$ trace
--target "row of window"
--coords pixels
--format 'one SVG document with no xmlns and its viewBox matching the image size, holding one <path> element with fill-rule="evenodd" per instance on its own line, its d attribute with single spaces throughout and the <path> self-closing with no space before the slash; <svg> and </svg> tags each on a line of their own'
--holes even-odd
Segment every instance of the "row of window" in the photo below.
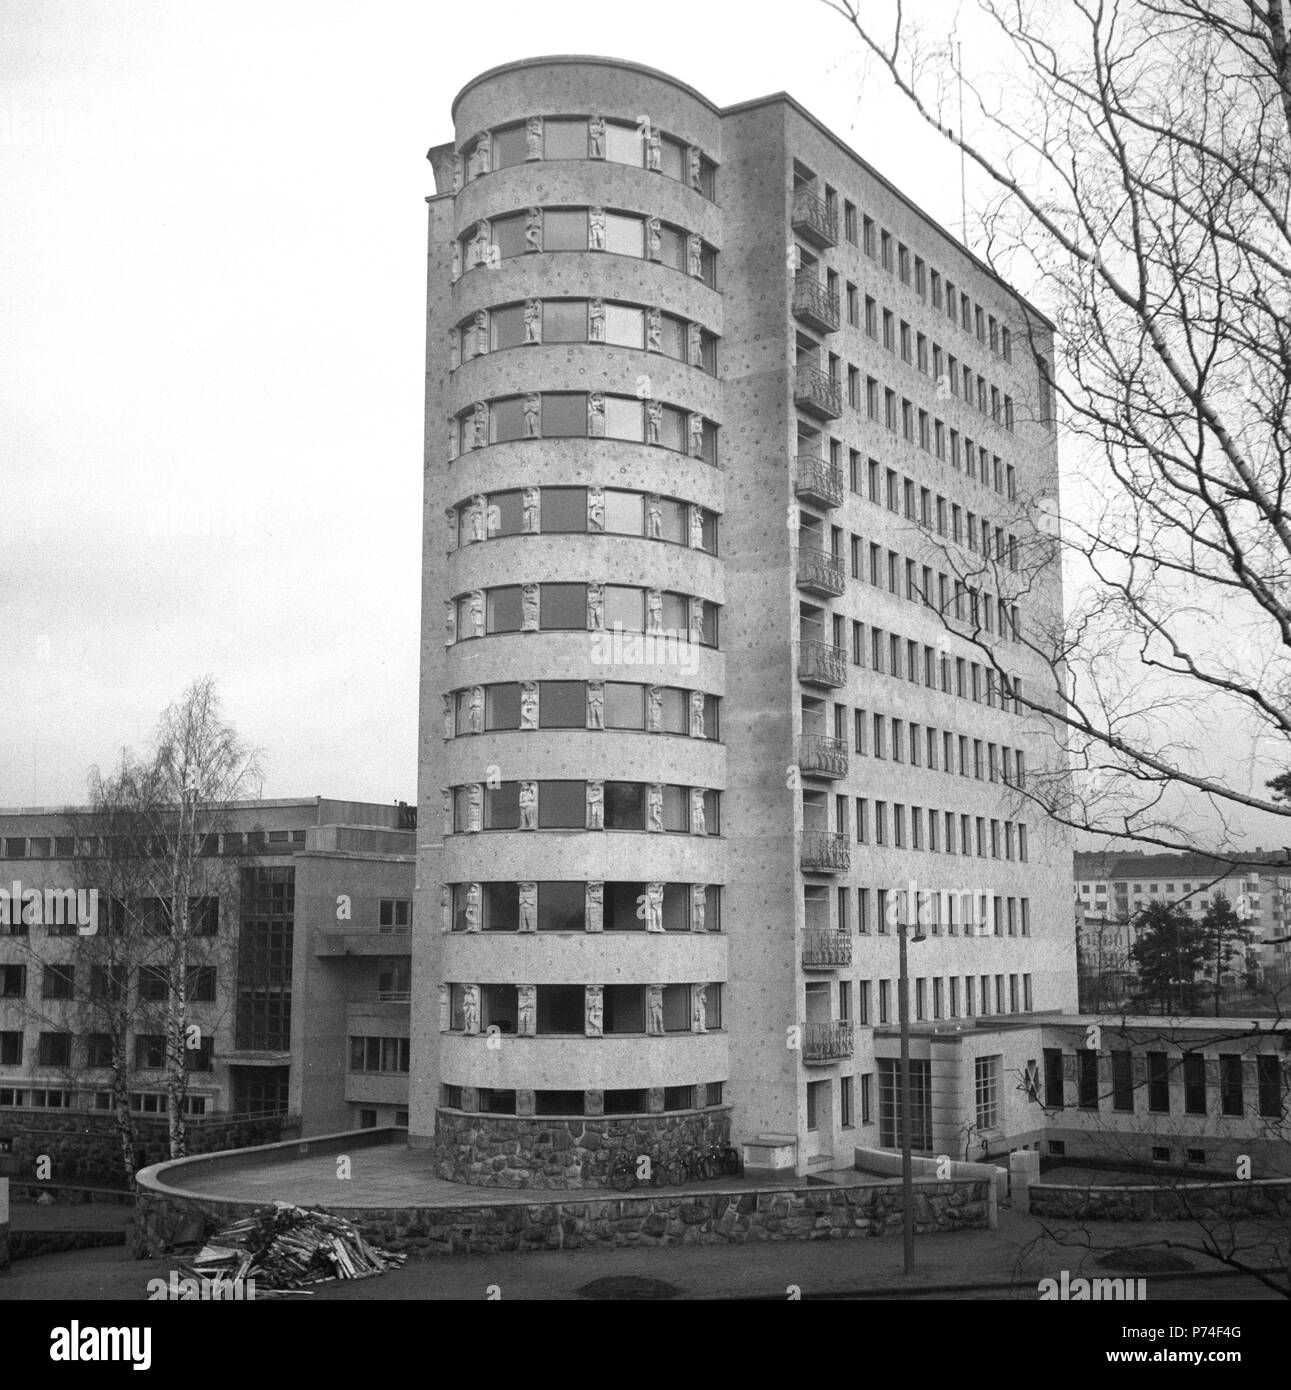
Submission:
<svg viewBox="0 0 1291 1390">
<path fill-rule="evenodd" d="M 870 501 L 910 520 L 929 531 L 935 528 L 938 535 L 965 546 L 969 552 L 1017 570 L 1018 541 L 1015 535 L 953 502 L 889 468 L 883 469 L 877 460 L 867 459 L 864 477 L 867 497 Z M 851 492 L 862 496 L 861 455 L 852 450 L 849 480 Z M 1009 499 L 1014 500 L 1016 496 L 1012 465 L 1008 465 L 1006 479 Z"/>
<path fill-rule="evenodd" d="M 100 891 L 97 896 L 97 934 L 119 934 L 135 924 L 152 935 L 170 935 L 173 929 L 173 907 L 171 901 L 157 897 L 143 897 L 129 905 L 123 900 Z M 51 911 L 47 902 L 33 899 L 0 914 L 0 935 L 28 935 L 31 926 L 44 922 L 47 936 L 78 936 L 81 930 L 77 912 L 67 910 Z M 189 934 L 193 936 L 211 936 L 219 933 L 220 899 L 213 895 L 189 897 L 188 902 Z M 47 890 L 56 894 L 61 890 Z"/>
<path fill-rule="evenodd" d="M 951 353 L 946 352 L 940 343 L 919 331 L 867 294 L 863 300 L 855 284 L 848 282 L 846 289 L 847 320 L 851 326 L 862 329 L 867 336 L 925 376 L 931 377 L 937 384 L 939 400 L 958 398 L 1012 432 L 1015 427 L 1014 399 Z M 832 292 L 836 293 L 837 277 L 831 273 Z"/>
<path fill-rule="evenodd" d="M 944 462 L 949 462 L 955 470 L 1002 495 L 1009 495 L 1010 485 L 1016 492 L 1016 471 L 1012 464 L 1005 463 L 985 445 L 955 428 L 872 376 L 861 377 L 859 369 L 848 365 L 846 393 L 848 404 L 856 410 L 864 410 L 869 420 L 882 423 L 886 429 Z M 807 340 L 799 338 L 797 363 L 823 370 Z M 828 375 L 841 394 L 843 387 L 841 359 L 830 353 L 828 360 Z M 801 435 L 811 429 L 801 418 L 798 422 Z"/>
<path fill-rule="evenodd" d="M 1025 750 L 975 738 L 877 713 L 870 715 L 863 709 L 852 709 L 853 750 L 858 754 L 945 772 L 987 781 L 1020 789 L 1026 787 Z M 834 707 L 834 737 L 841 743 L 847 739 L 847 706 L 837 703 Z M 804 715 L 809 701 L 804 699 Z"/>
<path fill-rule="evenodd" d="M 1256 1107 L 1260 1117 L 1282 1119 L 1285 1105 L 1286 1080 L 1283 1059 L 1273 1054 L 1256 1055 L 1253 1059 L 1232 1053 L 1208 1058 L 1201 1053 L 1172 1054 L 1153 1050 L 1141 1055 L 1118 1049 L 1102 1055 L 1084 1048 L 1067 1055 L 1060 1049 L 1043 1049 L 1043 1076 L 1035 1060 L 1027 1063 L 1026 1084 L 1033 1098 L 1039 1099 L 1042 1090 L 1045 1109 L 1061 1109 L 1067 1104 L 1068 1084 L 1074 1084 L 1075 1103 L 1080 1109 L 1097 1110 L 1109 1098 L 1113 1111 L 1134 1112 L 1136 1090 L 1146 1088 L 1148 1112 L 1169 1114 L 1175 1106 L 1174 1096 L 1181 1091 L 1184 1114 L 1205 1115 L 1213 1111 L 1212 1094 L 1218 1099 L 1218 1114 L 1239 1118 L 1247 1113 L 1247 1092 L 1254 1080 Z"/>
<path fill-rule="evenodd" d="M 573 486 L 549 486 L 507 490 L 476 495 L 447 510 L 449 549 L 498 537 L 524 534 L 614 534 L 659 540 L 699 549 L 714 555 L 718 553 L 718 515 L 706 508 L 677 498 L 627 489 Z"/>
<path fill-rule="evenodd" d="M 934 647 L 870 626 L 868 644 L 864 623 L 851 620 L 850 660 L 854 665 L 930 688 L 1021 715 L 1022 678 L 998 673 L 993 667 L 939 653 Z M 805 643 L 824 643 L 823 611 L 806 604 L 800 606 L 800 639 Z M 832 614 L 832 652 L 839 667 L 847 662 L 846 630 L 847 620 L 841 614 Z"/>
<path fill-rule="evenodd" d="M 36 1065 L 55 1067 L 72 1067 L 75 1052 L 80 1065 L 93 1069 L 113 1067 L 114 1043 L 112 1035 L 101 1033 L 75 1034 L 63 1031 L 41 1031 L 38 1036 Z M 136 1069 L 160 1069 L 166 1066 L 166 1040 L 164 1034 L 134 1034 L 133 1064 Z M 0 1066 L 19 1066 L 23 1064 L 25 1039 L 23 1031 L 0 1031 Z M 210 1071 L 212 1066 L 212 1040 L 204 1036 L 198 1046 L 184 1050 L 185 1068 L 189 1071 Z"/>
<path fill-rule="evenodd" d="M 994 355 L 1011 364 L 1013 357 L 1011 330 L 982 305 L 973 301 L 970 296 L 868 215 L 861 214 L 853 201 L 843 200 L 843 234 L 847 243 L 860 248 L 866 256 L 925 301 L 931 301 L 931 308 L 971 335 Z M 803 166 L 795 165 L 795 190 L 804 189 L 817 196 L 815 176 Z M 836 225 L 838 216 L 838 193 L 830 185 L 823 185 L 823 200 L 827 216 Z"/>
<path fill-rule="evenodd" d="M 603 438 L 647 444 L 681 452 L 717 467 L 717 425 L 706 418 L 652 398 L 601 393 L 555 391 L 532 393 L 477 403 L 451 420 L 453 449 L 465 451 L 496 443 L 528 439 L 577 438 Z"/>
<path fill-rule="evenodd" d="M 649 1092 L 644 1089 L 607 1089 L 602 1092 L 600 1106 L 594 1109 L 588 1105 L 586 1092 L 574 1090 L 539 1090 L 533 1092 L 532 1112 L 535 1116 L 616 1115 L 657 1114 L 649 1106 Z M 723 1104 L 723 1081 L 662 1088 L 662 1113 L 717 1107 Z M 509 1115 L 517 1114 L 516 1091 L 480 1087 L 474 1097 L 481 1113 Z M 445 1083 L 441 1088 L 441 1107 L 461 1111 L 465 1087 Z"/>
<path fill-rule="evenodd" d="M 925 811 L 923 807 L 892 802 L 889 832 L 889 802 L 873 800 L 872 844 L 956 854 L 956 813 L 929 808 Z M 958 814 L 958 854 L 1026 861 L 1028 857 L 1026 823 Z M 870 805 L 866 798 L 855 798 L 856 839 L 858 843 L 871 843 Z M 847 833 L 846 824 L 837 827 L 839 833 Z M 845 813 L 846 798 L 841 798 Z"/>
<path fill-rule="evenodd" d="M 717 337 L 697 323 L 650 306 L 596 298 L 530 298 L 524 301 L 477 310 L 453 330 L 451 367 L 491 352 L 529 345 L 600 343 L 654 352 L 694 366 L 711 375 L 717 374 Z"/>
<path fill-rule="evenodd" d="M 944 348 L 868 295 L 864 297 L 863 319 L 861 294 L 854 283 L 846 283 L 846 312 L 848 324 L 864 331 L 866 335 L 924 376 L 934 379 L 938 401 L 960 400 L 1012 433 L 1016 429 L 1014 398 Z M 799 282 L 806 273 L 809 281 L 818 287 L 811 298 L 825 294 L 831 314 L 841 314 L 838 274 L 830 270 L 821 284 L 808 272 L 799 272 Z M 799 360 L 820 370 L 820 344 L 805 334 L 798 335 Z M 849 405 L 860 406 L 860 371 L 855 365 L 846 364 Z M 837 354 L 828 354 L 828 375 L 841 389 L 843 362 Z M 875 389 L 879 384 L 870 378 Z"/>
<path fill-rule="evenodd" d="M 456 932 L 517 932 L 521 931 L 584 932 L 590 928 L 609 931 L 721 932 L 721 885 L 674 882 L 653 883 L 633 881 L 540 881 L 527 883 L 492 881 L 446 885 L 444 929 Z"/>
<path fill-rule="evenodd" d="M 477 221 L 472 228 L 453 241 L 454 278 L 462 269 L 497 269 L 504 260 L 532 253 L 575 252 L 579 253 L 600 252 L 644 259 L 672 268 L 717 289 L 717 250 L 696 233 L 644 214 L 598 207 L 541 208 L 537 206 Z"/>
<path fill-rule="evenodd" d="M 578 631 L 602 634 L 636 633 L 717 648 L 719 605 L 683 593 L 616 584 L 546 582 L 539 584 L 511 585 L 473 591 L 446 601 L 450 642 L 492 635 L 530 631 Z"/>
<path fill-rule="evenodd" d="M 912 1012 L 916 1021 L 979 1017 L 1033 1011 L 1032 975 L 1014 974 L 914 977 Z M 898 994 L 899 980 L 883 978 L 878 980 L 863 979 L 856 981 L 856 1023 L 860 1026 L 885 1026 L 897 1021 L 899 1009 Z M 851 1021 L 853 981 L 838 981 L 838 1018 L 842 1021 Z M 826 995 L 831 987 L 823 982 L 807 986 L 809 995 Z M 875 982 L 877 986 L 877 1000 L 872 996 Z"/>
<path fill-rule="evenodd" d="M 353 1072 L 408 1073 L 410 1069 L 410 1039 L 405 1037 L 371 1036 L 353 1036 L 349 1037 L 349 1070 Z"/>
<path fill-rule="evenodd" d="M 60 859 L 109 857 L 123 859 L 134 855 L 140 857 L 165 857 L 169 840 L 163 836 L 147 844 L 121 836 L 77 836 L 7 836 L 0 839 L 0 859 Z M 289 853 L 305 843 L 305 830 L 272 830 L 200 835 L 194 838 L 195 851 L 200 855 Z"/>
<path fill-rule="evenodd" d="M 0 1108 L 61 1109 L 85 1108 L 108 1112 L 115 1107 L 115 1098 L 111 1090 L 95 1090 L 82 1093 L 60 1088 L 26 1088 L 0 1087 Z M 128 1103 L 132 1114 L 163 1114 L 167 1112 L 167 1095 L 163 1092 L 129 1092 Z M 201 1117 L 207 1113 L 207 1096 L 185 1095 L 182 1100 L 182 1113 L 189 1117 Z"/>
<path fill-rule="evenodd" d="M 630 984 L 581 985 L 449 984 L 449 1032 L 483 1033 L 492 1028 L 503 1034 L 525 1036 L 564 1035 L 653 1035 L 712 1031 L 722 1028 L 722 984 L 713 982 L 652 985 Z"/>
<path fill-rule="evenodd" d="M 500 782 L 497 786 L 474 784 L 452 788 L 452 833 L 470 833 L 482 830 L 534 830 L 557 829 L 650 831 L 714 836 L 720 834 L 720 791 L 687 786 L 620 781 L 540 780 Z"/>
<path fill-rule="evenodd" d="M 482 132 L 463 145 L 457 153 L 461 182 L 468 182 L 495 171 L 533 161 L 572 160 L 603 160 L 645 169 L 682 182 L 711 201 L 715 200 L 716 165 L 700 149 L 656 128 L 647 116 L 638 116 L 634 122 L 595 114 L 588 116 L 537 116 Z"/>
<path fill-rule="evenodd" d="M 636 730 L 720 741 L 719 697 L 696 690 L 625 682 L 549 681 L 505 682 L 468 688 L 445 694 L 445 738 L 510 730 L 566 729 L 601 730 Z"/>
<path fill-rule="evenodd" d="M 854 929 L 861 935 L 889 933 L 890 928 L 902 923 L 926 928 L 933 935 L 976 937 L 989 936 L 1029 937 L 1031 933 L 1030 898 L 994 895 L 983 889 L 916 889 L 912 900 L 910 888 L 838 887 L 832 891 L 820 884 L 805 884 L 803 894 L 806 928 L 849 933 Z M 834 903 L 834 919 L 830 919 L 831 895 Z M 856 913 L 853 920 L 853 893 Z"/>
<path fill-rule="evenodd" d="M 1194 885 L 1191 881 L 1180 882 L 1179 889 L 1184 894 L 1190 894 L 1195 890 L 1203 891 L 1208 888 L 1225 889 L 1255 897 L 1257 902 L 1260 889 L 1260 880 L 1223 880 L 1218 883 L 1197 881 Z M 1118 882 L 1113 889 L 1118 896 L 1126 896 L 1131 889 L 1136 894 L 1146 893 L 1155 896 L 1163 885 L 1138 883 Z M 1107 883 L 1093 884 L 1093 891 L 1098 895 L 1107 896 Z M 1163 886 L 1165 894 L 1173 895 L 1177 889 L 1174 882 L 1166 882 Z M 1079 892 L 1087 896 L 1091 890 L 1091 883 L 1080 883 Z"/>
<path fill-rule="evenodd" d="M 76 965 L 68 964 L 44 964 L 42 972 L 41 997 L 45 999 L 73 999 L 76 992 Z M 89 997 L 102 1000 L 119 1000 L 124 997 L 126 968 L 92 965 L 89 971 Z M 167 968 L 143 965 L 136 971 L 136 997 L 141 1002 L 167 1002 L 170 991 L 170 977 Z M 216 998 L 216 968 L 212 966 L 195 966 L 187 971 L 187 999 L 191 1002 L 213 1002 Z M 0 968 L 0 998 L 26 998 L 28 966 L 23 964 L 2 964 Z"/>
<path fill-rule="evenodd" d="M 957 577 L 953 578 L 874 542 L 868 543 L 868 549 L 860 536 L 850 535 L 851 577 L 933 610 L 945 623 L 951 619 L 969 626 L 978 640 L 997 637 L 1001 640 L 1021 641 L 1022 618 L 1019 606 Z M 840 572 L 844 561 L 840 551 L 843 535 L 842 528 L 832 527 L 831 532 L 831 550 L 822 552 Z"/>
</svg>

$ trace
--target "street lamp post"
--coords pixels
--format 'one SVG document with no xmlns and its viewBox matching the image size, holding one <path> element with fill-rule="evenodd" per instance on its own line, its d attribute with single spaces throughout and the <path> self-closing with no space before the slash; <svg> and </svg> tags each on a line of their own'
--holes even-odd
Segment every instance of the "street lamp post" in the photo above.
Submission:
<svg viewBox="0 0 1291 1390">
<path fill-rule="evenodd" d="M 909 1276 L 914 1270 L 914 1227 L 911 1116 L 909 1000 L 908 991 L 907 923 L 903 917 L 898 923 L 899 955 L 898 999 L 900 1037 L 900 1080 L 899 1111 L 902 1175 L 904 1273 Z M 916 930 L 913 940 L 917 943 L 926 939 L 916 923 Z"/>
</svg>

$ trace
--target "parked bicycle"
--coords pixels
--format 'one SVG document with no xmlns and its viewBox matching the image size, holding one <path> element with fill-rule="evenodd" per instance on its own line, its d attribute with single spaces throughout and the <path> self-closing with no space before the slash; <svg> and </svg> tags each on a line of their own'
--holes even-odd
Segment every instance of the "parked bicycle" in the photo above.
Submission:
<svg viewBox="0 0 1291 1390">
<path fill-rule="evenodd" d="M 724 1176 L 738 1176 L 742 1171 L 742 1163 L 739 1151 L 735 1147 L 714 1142 L 710 1144 L 705 1157 L 713 1178 Z"/>
<path fill-rule="evenodd" d="M 662 1187 L 667 1181 L 667 1165 L 657 1155 L 621 1153 L 616 1157 L 611 1165 L 609 1176 L 611 1185 L 617 1190 L 626 1192 L 639 1185 L 643 1186 Z"/>
<path fill-rule="evenodd" d="M 685 1182 L 706 1179 L 717 1175 L 711 1169 L 710 1155 L 704 1153 L 695 1146 L 674 1156 L 667 1165 L 666 1174 L 669 1184 L 676 1186 Z"/>
</svg>

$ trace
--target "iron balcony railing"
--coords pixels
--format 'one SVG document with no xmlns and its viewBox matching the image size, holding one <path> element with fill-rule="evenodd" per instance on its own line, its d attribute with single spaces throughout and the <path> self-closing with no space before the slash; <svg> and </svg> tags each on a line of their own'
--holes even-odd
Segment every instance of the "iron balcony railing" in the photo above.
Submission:
<svg viewBox="0 0 1291 1390">
<path fill-rule="evenodd" d="M 822 249 L 834 246 L 837 242 L 837 217 L 826 202 L 807 188 L 800 188 L 793 193 L 791 220 L 794 230 Z"/>
<path fill-rule="evenodd" d="M 826 1063 L 850 1059 L 854 1052 L 854 1036 L 852 1022 L 845 1020 L 832 1020 L 827 1022 L 805 1022 L 803 1030 L 803 1057 L 807 1063 Z"/>
<path fill-rule="evenodd" d="M 803 831 L 800 859 L 801 867 L 808 870 L 831 872 L 844 872 L 850 867 L 850 848 L 847 835 L 842 833 L 816 830 Z"/>
<path fill-rule="evenodd" d="M 846 587 L 846 572 L 842 558 L 820 547 L 800 545 L 798 549 L 797 566 L 797 580 L 799 587 L 824 596 L 842 596 Z"/>
<path fill-rule="evenodd" d="M 845 740 L 814 734 L 805 734 L 799 737 L 797 761 L 800 771 L 805 774 L 834 778 L 844 777 L 848 770 L 848 748 Z"/>
<path fill-rule="evenodd" d="M 843 504 L 845 493 L 842 469 L 817 456 L 800 454 L 796 458 L 795 493 L 800 498 L 828 508 L 834 508 Z"/>
<path fill-rule="evenodd" d="M 795 276 L 792 303 L 793 315 L 822 333 L 832 333 L 838 331 L 841 321 L 840 302 L 837 292 L 831 292 L 825 283 L 821 282 L 808 272 L 802 271 Z"/>
<path fill-rule="evenodd" d="M 842 398 L 840 385 L 816 367 L 800 363 L 795 370 L 794 400 L 798 407 L 823 419 L 836 419 L 842 416 Z"/>
<path fill-rule="evenodd" d="M 836 688 L 845 686 L 847 682 L 847 654 L 845 649 L 816 640 L 804 639 L 798 643 L 798 675 L 801 680 L 810 684 Z"/>
<path fill-rule="evenodd" d="M 848 966 L 852 963 L 852 938 L 849 933 L 819 928 L 810 928 L 805 931 L 803 941 L 803 964 L 806 968 L 829 969 Z"/>
</svg>

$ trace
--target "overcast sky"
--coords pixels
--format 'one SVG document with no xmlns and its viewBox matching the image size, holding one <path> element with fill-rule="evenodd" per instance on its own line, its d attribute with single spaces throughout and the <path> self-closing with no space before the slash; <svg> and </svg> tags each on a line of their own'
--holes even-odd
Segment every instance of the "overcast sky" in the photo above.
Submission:
<svg viewBox="0 0 1291 1390">
<path fill-rule="evenodd" d="M 450 101 L 466 80 L 497 63 L 545 53 L 604 53 L 663 68 L 723 104 L 787 89 L 942 219 L 957 217 L 953 159 L 896 113 L 885 90 L 861 98 L 856 55 L 843 22 L 810 0 L 752 14 L 744 4 L 656 0 L 646 7 L 561 0 L 539 6 L 494 0 L 487 6 L 278 0 L 148 3 L 138 0 L 6 0 L 0 8 L 0 506 L 0 615 L 7 669 L 0 695 L 0 806 L 39 805 L 83 799 L 88 766 L 146 742 L 159 712 L 194 676 L 213 673 L 238 730 L 266 752 L 265 796 L 320 794 L 384 801 L 415 796 L 426 197 L 434 189 L 425 149 L 451 137 Z"/>
</svg>

